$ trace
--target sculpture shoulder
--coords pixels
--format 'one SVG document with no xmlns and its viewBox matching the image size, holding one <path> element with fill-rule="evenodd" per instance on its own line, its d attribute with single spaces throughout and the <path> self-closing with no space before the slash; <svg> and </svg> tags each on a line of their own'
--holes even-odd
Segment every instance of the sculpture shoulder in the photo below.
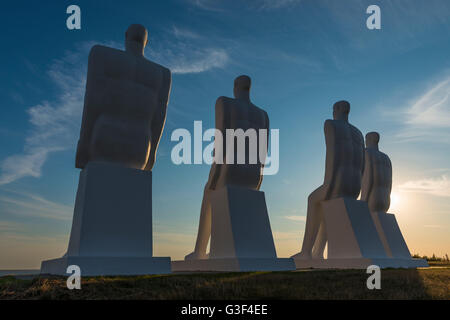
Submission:
<svg viewBox="0 0 450 320">
<path fill-rule="evenodd" d="M 159 69 L 161 76 L 162 74 L 163 88 L 166 88 L 167 91 L 170 91 L 170 88 L 172 80 L 172 75 L 170 69 L 167 68 L 161 65 L 149 60 L 144 58 L 145 62 L 154 69 Z"/>
<path fill-rule="evenodd" d="M 269 118 L 267 112 L 263 109 L 257 106 L 252 103 L 250 103 L 250 107 L 251 109 L 250 113 L 252 113 L 256 118 L 256 115 L 258 115 L 257 117 L 260 119 L 262 127 L 268 129 L 269 122 Z"/>
<path fill-rule="evenodd" d="M 380 155 L 381 154 L 383 158 L 390 162 L 390 159 L 388 155 L 383 152 L 379 151 Z"/>
<path fill-rule="evenodd" d="M 349 123 L 349 125 L 351 132 L 353 141 L 356 142 L 362 146 L 363 149 L 364 147 L 364 138 L 362 132 L 356 127 Z"/>
<path fill-rule="evenodd" d="M 162 71 L 164 75 L 165 80 L 171 82 L 172 75 L 170 69 L 169 69 L 165 67 L 160 65 L 160 66 L 162 69 Z"/>
<path fill-rule="evenodd" d="M 388 155 L 382 152 L 380 152 L 382 159 L 383 157 L 383 161 L 385 165 L 386 166 L 392 168 L 392 164 L 390 159 Z"/>
<path fill-rule="evenodd" d="M 89 55 L 89 60 L 95 60 L 104 58 L 105 56 L 118 55 L 124 55 L 125 53 L 124 51 L 117 49 L 104 46 L 100 45 L 94 45 L 91 49 Z"/>
<path fill-rule="evenodd" d="M 170 79 L 171 77 L 171 73 L 170 69 L 148 59 L 144 57 L 141 57 L 146 65 L 153 68 L 154 69 L 158 69 L 165 77 Z"/>
<path fill-rule="evenodd" d="M 215 105 L 216 111 L 220 110 L 225 111 L 223 110 L 227 109 L 233 105 L 234 99 L 227 97 L 223 96 L 221 96 L 216 99 L 216 103 Z"/>
<path fill-rule="evenodd" d="M 363 138 L 362 132 L 356 127 L 349 123 L 349 125 L 353 133 L 354 133 L 362 138 Z"/>
<path fill-rule="evenodd" d="M 324 123 L 324 132 L 326 133 L 330 133 L 334 132 L 336 125 L 335 120 L 327 119 Z"/>
<path fill-rule="evenodd" d="M 267 116 L 267 112 L 263 109 L 257 106 L 252 103 L 250 103 L 250 106 L 254 108 L 257 112 L 264 114 L 266 116 Z"/>
<path fill-rule="evenodd" d="M 216 105 L 218 104 L 225 105 L 230 104 L 234 102 L 234 99 L 232 98 L 227 97 L 223 96 L 219 96 L 221 97 L 218 97 L 216 101 Z"/>
<path fill-rule="evenodd" d="M 365 150 L 366 160 L 369 161 L 373 162 L 378 156 L 378 151 L 372 148 L 366 148 Z"/>
</svg>

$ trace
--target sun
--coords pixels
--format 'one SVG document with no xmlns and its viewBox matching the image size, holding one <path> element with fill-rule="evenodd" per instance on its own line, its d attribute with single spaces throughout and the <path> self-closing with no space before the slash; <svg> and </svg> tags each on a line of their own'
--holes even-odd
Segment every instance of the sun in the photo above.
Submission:
<svg viewBox="0 0 450 320">
<path fill-rule="evenodd" d="M 392 191 L 390 197 L 390 206 L 389 210 L 395 211 L 394 210 L 398 209 L 401 203 L 401 198 L 398 192 L 396 192 Z"/>
</svg>

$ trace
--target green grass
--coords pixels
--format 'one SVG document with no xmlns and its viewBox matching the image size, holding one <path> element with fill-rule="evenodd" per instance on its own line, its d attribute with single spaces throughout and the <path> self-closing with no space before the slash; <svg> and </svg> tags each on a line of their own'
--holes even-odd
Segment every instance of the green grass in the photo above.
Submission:
<svg viewBox="0 0 450 320">
<path fill-rule="evenodd" d="M 180 274 L 151 276 L 117 277 L 90 277 L 82 278 L 82 290 L 67 290 L 65 277 L 37 277 L 31 280 L 22 280 L 12 277 L 0 277 L 0 299 L 212 299 L 216 300 L 229 299 L 446 299 L 450 299 L 450 268 L 449 264 L 426 269 L 392 269 L 382 270 L 381 277 L 381 290 L 367 290 L 366 285 L 367 275 L 364 270 L 332 270 L 285 272 L 218 273 Z"/>
</svg>

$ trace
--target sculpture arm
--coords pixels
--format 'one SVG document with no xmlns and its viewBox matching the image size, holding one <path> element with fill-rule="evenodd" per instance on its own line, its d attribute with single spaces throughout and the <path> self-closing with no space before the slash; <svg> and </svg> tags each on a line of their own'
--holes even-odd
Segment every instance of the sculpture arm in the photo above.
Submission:
<svg viewBox="0 0 450 320">
<path fill-rule="evenodd" d="M 391 193 L 392 189 L 392 164 L 390 158 L 386 155 L 387 160 L 388 164 L 388 171 L 389 169 L 388 175 L 390 179 L 389 180 L 389 194 Z"/>
<path fill-rule="evenodd" d="M 364 167 L 364 171 L 362 179 L 361 198 L 362 201 L 367 201 L 368 203 L 373 184 L 373 170 L 372 163 L 370 155 L 368 151 L 366 151 L 365 154 Z"/>
<path fill-rule="evenodd" d="M 151 128 L 151 144 L 150 148 L 149 157 L 146 165 L 144 170 L 151 171 L 153 167 L 156 160 L 156 155 L 159 143 L 164 127 L 166 119 L 167 109 L 171 88 L 172 79 L 171 77 L 171 73 L 169 69 L 164 69 L 163 87 L 161 90 L 162 93 L 160 103 L 161 108 L 155 112 L 152 119 Z"/>
<path fill-rule="evenodd" d="M 334 183 L 336 172 L 337 162 L 336 155 L 336 140 L 335 129 L 332 120 L 326 120 L 324 124 L 324 130 L 326 146 L 326 152 L 325 175 L 323 187 L 323 191 L 325 196 L 324 199 L 329 199 L 332 190 L 332 186 Z"/>
<path fill-rule="evenodd" d="M 267 136 L 266 147 L 264 161 L 264 163 L 267 156 L 268 148 L 269 144 L 270 126 L 269 118 L 267 112 L 264 111 L 265 119 L 265 128 L 267 131 Z M 263 166 L 264 168 L 264 164 L 263 162 Z"/>
<path fill-rule="evenodd" d="M 83 112 L 79 139 L 77 149 L 75 164 L 76 168 L 83 169 L 89 160 L 89 148 L 92 131 L 98 115 L 98 110 L 96 110 L 96 104 L 93 100 L 96 93 L 91 91 L 93 90 L 93 85 L 96 81 L 95 78 L 98 78 L 99 61 L 97 61 L 96 54 L 100 47 L 95 45 L 90 52 L 88 60 L 88 67 Z"/>
<path fill-rule="evenodd" d="M 265 120 L 265 125 L 264 127 L 267 131 L 267 137 L 266 146 L 266 150 L 264 150 L 264 156 L 261 160 L 260 158 L 261 164 L 261 173 L 259 182 L 257 188 L 257 190 L 259 190 L 263 180 L 263 176 L 266 158 L 267 158 L 267 154 L 268 150 L 269 142 L 270 124 L 269 119 L 267 112 L 263 111 L 264 112 Z"/>
<path fill-rule="evenodd" d="M 226 123 L 224 107 L 224 102 L 222 97 L 219 97 L 216 102 L 215 107 L 215 122 L 216 130 L 219 130 L 222 134 L 222 164 L 218 163 L 213 163 L 207 185 L 207 189 L 215 189 L 218 179 L 219 179 L 223 164 L 225 164 L 226 158 L 226 137 L 225 133 L 226 127 Z M 217 143 L 215 139 L 215 144 Z"/>
</svg>

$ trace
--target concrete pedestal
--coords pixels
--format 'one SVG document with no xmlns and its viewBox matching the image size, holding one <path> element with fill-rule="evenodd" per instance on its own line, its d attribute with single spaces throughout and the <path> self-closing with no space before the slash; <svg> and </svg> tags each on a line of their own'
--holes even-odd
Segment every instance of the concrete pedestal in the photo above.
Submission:
<svg viewBox="0 0 450 320">
<path fill-rule="evenodd" d="M 112 164 L 91 162 L 81 171 L 75 206 L 71 233 L 67 253 L 61 258 L 42 262 L 41 273 L 65 275 L 67 266 L 73 264 L 80 266 L 82 275 L 121 275 L 170 273 L 170 257 L 156 258 L 152 257 L 152 172 L 126 168 Z"/>
<path fill-rule="evenodd" d="M 296 269 L 306 269 L 310 268 L 319 269 L 367 269 L 368 266 L 372 265 L 376 265 L 382 268 L 406 268 L 429 267 L 428 263 L 422 259 L 412 259 L 390 258 L 354 258 L 336 259 L 330 258 L 332 259 L 311 259 L 307 260 L 295 259 Z"/>
<path fill-rule="evenodd" d="M 211 193 L 212 223 L 209 259 L 197 260 L 176 261 L 172 262 L 172 271 L 261 271 L 296 270 L 291 258 L 281 259 L 277 258 L 266 205 L 264 193 L 244 188 L 227 186 Z"/>
<path fill-rule="evenodd" d="M 384 245 L 387 255 L 395 260 L 406 260 L 410 267 L 429 267 L 428 263 L 423 259 L 413 259 L 408 248 L 394 214 L 382 212 L 371 212 L 372 217 L 376 226 L 377 231 Z"/>
<path fill-rule="evenodd" d="M 375 224 L 366 202 L 356 200 L 349 198 L 338 198 L 322 202 L 322 206 L 328 242 L 328 254 L 327 259 L 296 259 L 296 268 L 359 268 L 364 269 L 373 264 L 383 268 L 397 268 L 428 267 L 427 263 L 420 259 L 411 259 L 410 255 L 389 256 L 385 250 L 385 246 Z M 388 237 L 391 237 L 394 232 L 390 232 Z M 390 225 L 390 230 L 395 229 Z"/>
<path fill-rule="evenodd" d="M 381 238 L 385 239 L 386 250 L 389 256 L 396 258 L 411 258 L 410 252 L 401 232 L 394 214 L 387 213 L 381 212 L 371 212 L 374 221 L 377 226 L 377 230 Z"/>
</svg>

